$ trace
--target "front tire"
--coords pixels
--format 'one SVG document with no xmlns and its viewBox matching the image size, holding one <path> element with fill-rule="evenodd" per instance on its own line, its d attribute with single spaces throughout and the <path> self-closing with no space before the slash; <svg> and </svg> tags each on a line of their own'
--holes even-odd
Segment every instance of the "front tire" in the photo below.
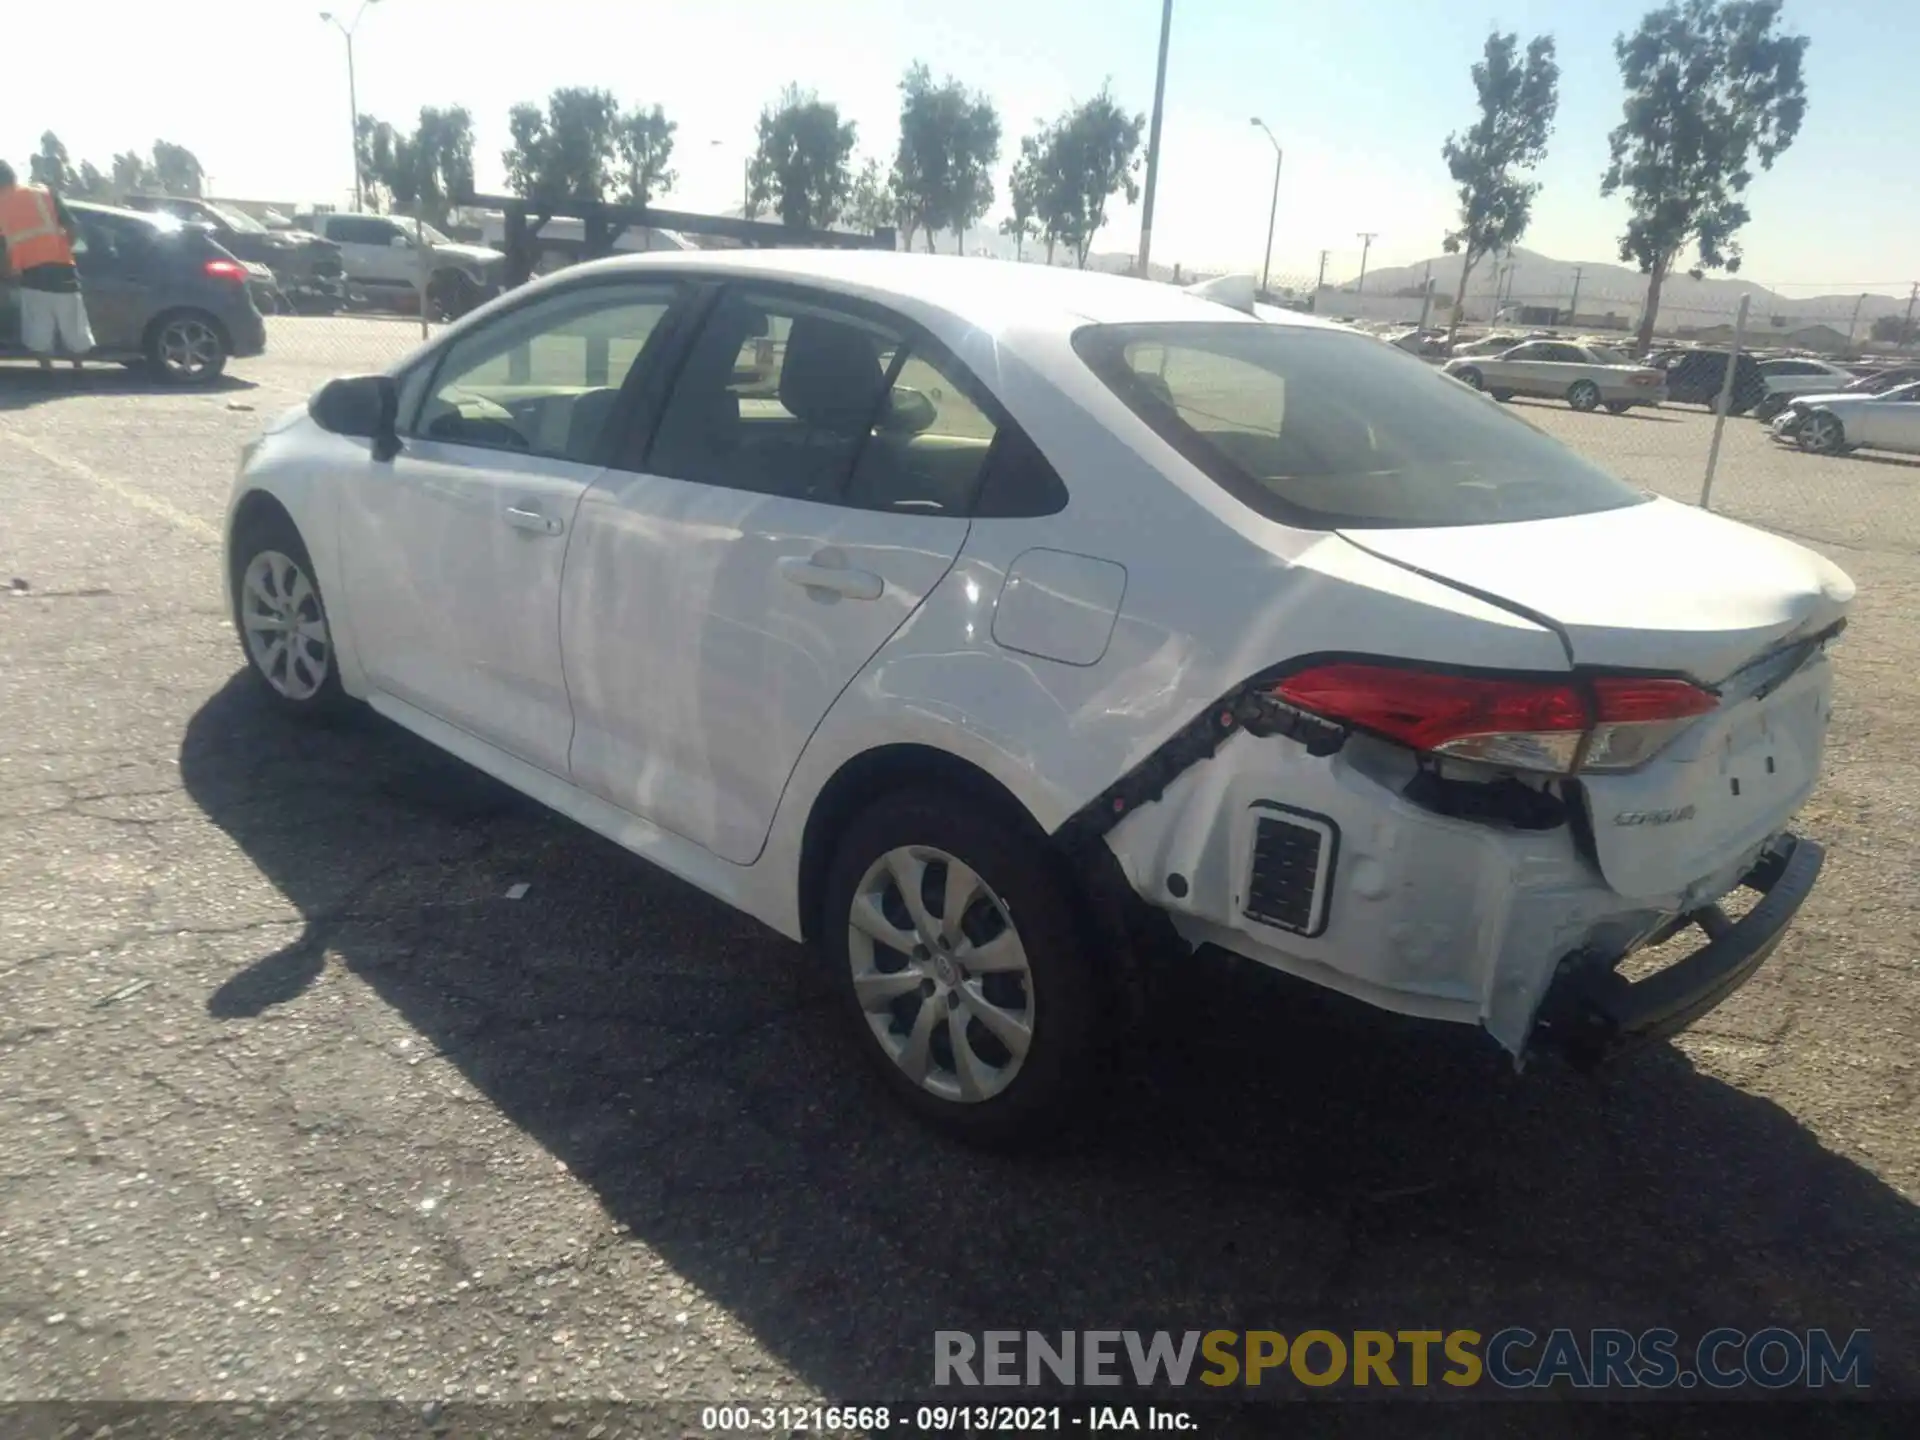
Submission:
<svg viewBox="0 0 1920 1440">
<path fill-rule="evenodd" d="M 1619 401 L 1607 402 L 1606 407 L 1609 413 L 1617 416 L 1626 414 L 1632 408 L 1631 402 Z"/>
<path fill-rule="evenodd" d="M 209 316 L 196 311 L 178 311 L 161 316 L 149 329 L 145 349 L 148 368 L 151 374 L 162 383 L 185 386 L 211 384 L 224 372 L 228 358 L 228 345 L 221 326 Z"/>
<path fill-rule="evenodd" d="M 1579 380 L 1569 387 L 1566 398 L 1571 408 L 1577 412 L 1588 413 L 1598 408 L 1602 400 L 1601 392 L 1596 384 L 1588 380 Z"/>
<path fill-rule="evenodd" d="M 984 1145 L 1014 1145 L 1052 1132 L 1070 1117 L 1091 1071 L 1099 999 L 1068 879 L 1038 832 L 1007 822 L 954 790 L 918 789 L 885 796 L 853 822 L 839 843 L 823 896 L 821 945 L 855 1041 L 898 1097 L 922 1119 L 961 1140 Z"/>
<path fill-rule="evenodd" d="M 1824 411 L 1816 412 L 1801 425 L 1797 437 L 1800 447 L 1811 453 L 1825 455 L 1838 455 L 1848 448 L 1843 423 L 1835 416 Z"/>
<path fill-rule="evenodd" d="M 294 525 L 282 515 L 274 513 L 243 522 L 232 547 L 233 619 L 249 669 L 270 704 L 285 715 L 303 721 L 327 723 L 349 712 L 351 700 L 342 689 L 326 610 L 311 560 Z"/>
<path fill-rule="evenodd" d="M 1514 391 L 1503 389 L 1494 389 L 1488 392 L 1496 402 L 1504 404 L 1510 402 L 1514 395 Z"/>
</svg>

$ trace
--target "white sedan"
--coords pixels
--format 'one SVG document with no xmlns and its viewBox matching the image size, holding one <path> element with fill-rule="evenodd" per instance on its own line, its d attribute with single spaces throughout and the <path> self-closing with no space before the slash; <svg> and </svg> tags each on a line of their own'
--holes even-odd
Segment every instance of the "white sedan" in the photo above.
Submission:
<svg viewBox="0 0 1920 1440">
<path fill-rule="evenodd" d="M 1822 866 L 1822 848 L 1786 828 L 1818 780 L 1832 699 L 1829 651 L 1854 594 L 1841 570 L 1791 542 L 1634 489 L 1395 348 L 1290 312 L 1258 319 L 1206 298 L 1123 277 L 891 253 L 768 251 L 633 257 L 574 267 L 488 304 L 386 374 L 335 380 L 248 445 L 227 515 L 226 576 L 235 624 L 264 698 L 293 717 L 330 717 L 359 702 L 820 954 L 857 1040 L 905 1102 L 959 1135 L 1004 1140 L 1072 1116 L 1101 1074 L 1101 1043 L 1161 970 L 1214 946 L 1394 1011 L 1481 1027 L 1516 1057 L 1556 1049 L 1585 1062 L 1684 1026 L 1736 987 L 1775 949 Z M 1629 981 L 1622 961 L 1696 926 L 1704 943 L 1680 962 Z M 1741 885 L 1767 898 L 1736 921 L 1716 903 Z"/>
<path fill-rule="evenodd" d="M 1495 355 L 1450 360 L 1444 368 L 1454 377 L 1503 401 L 1516 396 L 1563 399 L 1577 411 L 1593 411 L 1603 405 L 1612 413 L 1621 414 L 1636 406 L 1657 406 L 1666 400 L 1666 376 L 1654 367 L 1635 364 L 1617 352 L 1599 346 L 1549 339 L 1529 341 Z"/>
<path fill-rule="evenodd" d="M 1879 393 L 1839 393 L 1795 398 L 1771 423 L 1775 438 L 1797 442 L 1802 448 L 1815 453 L 1836 454 L 1865 447 L 1920 455 L 1920 381 Z"/>
</svg>

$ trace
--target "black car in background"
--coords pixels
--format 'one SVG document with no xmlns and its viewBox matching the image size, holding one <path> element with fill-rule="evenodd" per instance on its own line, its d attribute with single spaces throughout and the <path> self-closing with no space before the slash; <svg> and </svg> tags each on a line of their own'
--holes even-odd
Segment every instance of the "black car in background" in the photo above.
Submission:
<svg viewBox="0 0 1920 1440">
<path fill-rule="evenodd" d="M 185 224 L 201 227 L 224 249 L 242 261 L 266 266 L 273 274 L 281 295 L 299 313 L 331 313 L 347 306 L 348 296 L 340 245 L 311 232 L 295 228 L 274 229 L 240 210 L 200 198 L 166 195 L 137 195 L 126 198 L 127 208 L 147 213 L 169 215 Z"/>
<path fill-rule="evenodd" d="M 205 385 L 220 376 L 230 358 L 259 355 L 265 350 L 265 324 L 252 296 L 247 267 L 198 226 L 186 226 L 134 211 L 71 201 L 65 203 L 76 228 L 76 259 L 96 348 L 85 358 L 146 366 L 161 382 Z M 20 341 L 19 283 L 9 272 L 0 275 L 0 359 L 26 355 Z"/>
<path fill-rule="evenodd" d="M 1712 409 L 1716 407 L 1726 378 L 1729 352 L 1715 349 L 1674 349 L 1653 354 L 1646 363 L 1665 373 L 1669 403 L 1696 404 Z M 1729 409 L 1732 415 L 1745 415 L 1767 396 L 1767 385 L 1752 354 L 1742 351 L 1737 357 Z"/>
</svg>

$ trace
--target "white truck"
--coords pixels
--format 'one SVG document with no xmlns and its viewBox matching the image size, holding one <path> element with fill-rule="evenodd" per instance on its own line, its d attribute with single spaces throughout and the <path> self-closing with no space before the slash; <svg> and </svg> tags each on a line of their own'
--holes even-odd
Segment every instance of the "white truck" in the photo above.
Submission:
<svg viewBox="0 0 1920 1440">
<path fill-rule="evenodd" d="M 339 245 L 347 281 L 378 302 L 411 311 L 418 307 L 421 290 L 425 287 L 430 312 L 436 320 L 458 318 L 498 292 L 502 284 L 505 256 L 486 246 L 454 242 L 431 225 L 405 217 L 334 212 L 295 216 L 296 225 Z"/>
</svg>

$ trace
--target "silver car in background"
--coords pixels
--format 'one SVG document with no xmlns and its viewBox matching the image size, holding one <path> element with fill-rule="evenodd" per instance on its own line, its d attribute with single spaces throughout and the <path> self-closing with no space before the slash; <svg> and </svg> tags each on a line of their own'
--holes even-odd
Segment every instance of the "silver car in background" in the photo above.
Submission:
<svg viewBox="0 0 1920 1440">
<path fill-rule="evenodd" d="M 1658 369 L 1634 363 L 1618 352 L 1602 347 L 1557 340 L 1534 340 L 1495 355 L 1458 358 L 1445 365 L 1446 372 L 1502 401 L 1518 396 L 1563 399 L 1576 411 L 1592 411 L 1604 405 L 1611 413 L 1620 414 L 1635 406 L 1657 406 L 1666 399 L 1665 377 Z"/>
</svg>

